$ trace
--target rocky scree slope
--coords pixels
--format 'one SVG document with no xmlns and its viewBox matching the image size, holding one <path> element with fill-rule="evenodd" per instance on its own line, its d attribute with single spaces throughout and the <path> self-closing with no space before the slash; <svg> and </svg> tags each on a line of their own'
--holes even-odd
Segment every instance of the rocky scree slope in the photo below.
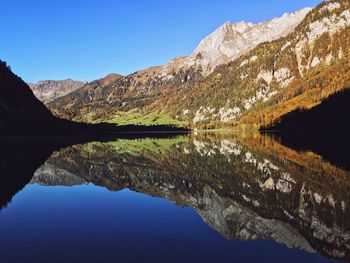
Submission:
<svg viewBox="0 0 350 263">
<path fill-rule="evenodd" d="M 212 33 L 203 39 L 195 50 L 191 56 L 174 59 L 165 68 L 169 67 L 182 68 L 189 66 L 196 66 L 202 70 L 205 75 L 209 74 L 218 66 L 229 62 L 238 58 L 254 48 L 261 43 L 278 39 L 287 36 L 305 17 L 311 10 L 311 8 L 306 8 L 290 14 L 286 13 L 282 16 L 269 21 L 256 24 L 242 21 L 237 23 L 227 22 L 225 23 Z"/>
</svg>

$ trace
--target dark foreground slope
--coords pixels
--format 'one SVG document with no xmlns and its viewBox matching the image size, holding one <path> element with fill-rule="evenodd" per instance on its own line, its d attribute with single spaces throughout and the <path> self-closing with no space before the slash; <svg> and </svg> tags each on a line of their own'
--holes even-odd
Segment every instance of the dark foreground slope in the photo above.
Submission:
<svg viewBox="0 0 350 263">
<path fill-rule="evenodd" d="M 49 110 L 39 101 L 35 98 L 32 92 L 26 84 L 22 80 L 12 72 L 5 62 L 0 61 L 0 127 L 1 133 L 9 132 L 20 128 L 22 132 L 38 130 L 52 124 L 55 119 L 54 118 Z"/>
<path fill-rule="evenodd" d="M 78 134 L 94 134 L 109 133 L 132 132 L 157 131 L 179 131 L 184 130 L 178 128 L 163 126 L 144 127 L 140 126 L 122 126 L 116 127 L 115 125 L 105 124 L 92 125 L 74 122 L 57 118 L 36 98 L 27 84 L 20 78 L 13 73 L 6 63 L 0 60 L 0 135 L 54 135 L 63 134 L 67 135 Z"/>
<path fill-rule="evenodd" d="M 323 101 L 317 106 L 307 110 L 298 109 L 286 115 L 275 125 L 266 128 L 270 130 L 278 131 L 278 136 L 282 138 L 282 143 L 299 150 L 313 150 L 339 166 L 349 169 L 348 161 L 350 157 L 348 151 L 350 147 L 350 140 L 348 136 L 350 131 L 350 89 L 346 89 L 341 92 L 336 93 Z"/>
<path fill-rule="evenodd" d="M 323 101 L 317 106 L 307 110 L 300 109 L 293 111 L 281 118 L 280 122 L 270 128 L 272 128 L 276 130 L 298 132 L 299 133 L 303 133 L 307 131 L 319 133 L 332 131 L 341 132 L 345 130 L 350 130 L 350 120 L 349 116 L 350 110 L 350 89 L 346 89 L 333 95 Z"/>
</svg>

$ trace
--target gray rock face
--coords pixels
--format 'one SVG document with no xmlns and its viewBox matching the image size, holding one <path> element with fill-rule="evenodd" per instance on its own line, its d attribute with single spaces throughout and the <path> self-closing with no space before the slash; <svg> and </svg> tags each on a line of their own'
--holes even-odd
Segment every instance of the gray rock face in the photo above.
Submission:
<svg viewBox="0 0 350 263">
<path fill-rule="evenodd" d="M 46 104 L 56 99 L 66 95 L 81 87 L 87 83 L 87 82 L 71 80 L 72 79 L 67 79 L 65 80 L 47 80 L 39 81 L 38 83 L 34 84 L 28 84 L 32 90 L 35 96 L 44 103 Z"/>
<path fill-rule="evenodd" d="M 290 14 L 287 13 L 280 17 L 264 22 L 257 24 L 250 23 L 242 21 L 237 23 L 227 22 L 212 33 L 203 39 L 195 50 L 192 55 L 176 59 L 169 64 L 168 67 L 182 68 L 190 66 L 197 66 L 206 74 L 210 73 L 219 65 L 227 63 L 245 54 L 263 42 L 269 42 L 286 36 L 295 29 L 311 10 L 311 8 L 306 8 Z"/>
</svg>

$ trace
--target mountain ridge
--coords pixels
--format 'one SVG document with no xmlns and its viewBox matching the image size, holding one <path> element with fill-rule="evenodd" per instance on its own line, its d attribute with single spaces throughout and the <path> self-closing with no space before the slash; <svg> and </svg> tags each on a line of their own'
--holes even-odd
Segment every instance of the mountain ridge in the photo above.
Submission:
<svg viewBox="0 0 350 263">
<path fill-rule="evenodd" d="M 69 138 L 77 136 L 82 140 L 88 140 L 96 139 L 101 140 L 102 137 L 118 136 L 119 137 L 132 137 L 139 136 L 144 132 L 154 132 L 154 136 L 162 136 L 156 132 L 163 131 L 182 132 L 187 131 L 187 129 L 165 125 L 151 126 L 153 127 L 138 125 L 125 125 L 117 127 L 114 125 L 106 123 L 94 124 L 89 124 L 67 120 L 53 115 L 47 107 L 35 97 L 33 92 L 29 86 L 19 77 L 12 72 L 10 68 L 5 61 L 0 60 L 0 137 L 1 141 L 6 140 L 12 137 L 23 139 L 23 136 L 28 137 L 38 137 L 46 136 L 51 137 L 59 136 Z M 105 81 L 109 82 L 107 77 Z"/>
<path fill-rule="evenodd" d="M 34 84 L 35 83 L 27 83 L 32 90 L 35 96 L 41 101 L 45 104 L 46 104 L 56 99 L 68 94 L 77 89 L 81 87 L 87 83 L 86 81 L 78 81 L 70 79 L 67 79 L 63 80 L 41 80 Z"/>
<path fill-rule="evenodd" d="M 192 54 L 187 58 L 185 63 L 190 63 L 200 56 L 200 67 L 205 74 L 209 74 L 218 66 L 229 62 L 248 52 L 259 44 L 268 41 L 270 41 L 284 37 L 290 33 L 304 18 L 311 10 L 311 8 L 304 8 L 300 10 L 292 13 L 286 13 L 279 17 L 274 18 L 268 21 L 261 22 L 256 24 L 249 22 L 242 21 L 238 22 L 227 22 L 222 25 L 212 33 L 205 37 L 199 44 Z"/>
<path fill-rule="evenodd" d="M 208 75 L 196 64 L 186 64 L 186 57 L 177 58 L 166 65 L 154 67 L 140 71 L 119 79 L 103 88 L 97 85 L 87 86 L 48 104 L 54 114 L 69 119 L 87 122 L 98 122 L 105 121 L 117 124 L 126 120 L 132 123 L 143 123 L 146 118 L 152 118 L 151 124 L 167 121 L 172 124 L 194 128 L 240 127 L 257 129 L 278 121 L 283 115 L 298 108 L 311 108 L 333 93 L 344 88 L 349 77 L 348 63 L 350 12 L 348 0 L 334 0 L 321 3 L 310 11 L 306 9 L 302 12 L 305 16 L 288 35 L 268 42 L 263 42 L 232 61 L 219 65 Z M 240 24 L 243 31 L 252 25 Z M 227 22 L 223 27 L 231 27 Z M 331 77 L 337 71 L 336 78 Z M 197 61 L 202 58 L 197 54 Z"/>
</svg>

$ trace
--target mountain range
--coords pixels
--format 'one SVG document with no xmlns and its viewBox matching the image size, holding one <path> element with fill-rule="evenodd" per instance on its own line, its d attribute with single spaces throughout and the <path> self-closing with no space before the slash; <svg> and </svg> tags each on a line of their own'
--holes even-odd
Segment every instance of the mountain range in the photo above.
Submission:
<svg viewBox="0 0 350 263">
<path fill-rule="evenodd" d="M 244 22 L 233 23 L 227 22 L 204 39 L 190 56 L 175 58 L 165 65 L 152 67 L 114 80 L 108 83 L 91 82 L 62 97 L 52 100 L 46 104 L 55 115 L 72 120 L 94 123 L 99 122 L 108 122 L 116 124 L 170 124 L 195 128 L 216 128 L 227 127 L 264 128 L 278 122 L 286 114 L 299 109 L 309 109 L 319 104 L 331 95 L 347 87 L 349 78 L 349 47 L 350 3 L 345 0 L 325 1 L 313 9 L 307 8 L 266 22 L 255 24 Z"/>
<path fill-rule="evenodd" d="M 106 136 L 110 136 L 118 134 L 118 136 L 123 137 L 127 136 L 126 132 L 132 132 L 135 136 L 139 132 L 166 130 L 171 131 L 182 131 L 185 129 L 176 127 L 164 126 L 142 126 L 130 125 L 116 126 L 112 124 L 89 124 L 67 120 L 53 115 L 45 105 L 37 99 L 31 89 L 21 78 L 14 74 L 6 62 L 0 60 L 0 135 L 5 136 L 36 136 L 41 135 L 50 136 L 65 135 L 74 136 L 81 136 L 83 141 Z M 104 83 L 108 83 L 121 76 L 112 74 L 94 83 L 98 84 Z M 7 137 L 0 137 L 2 140 Z"/>
<path fill-rule="evenodd" d="M 333 0 L 324 2 L 313 8 L 306 8 L 291 14 L 285 14 L 281 17 L 257 24 L 245 22 L 232 23 L 228 22 L 203 39 L 193 53 L 186 57 L 177 57 L 166 64 L 141 70 L 126 76 L 111 74 L 101 79 L 90 82 L 68 80 L 60 81 L 41 81 L 36 84 L 29 84 L 36 97 L 44 103 L 56 117 L 63 118 L 73 121 L 91 123 L 108 123 L 120 125 L 131 124 L 152 126 L 157 125 L 172 125 L 190 128 L 237 128 L 260 129 L 273 126 L 290 113 L 310 109 L 320 104 L 329 97 L 350 86 L 349 54 L 350 40 L 350 3 L 346 0 Z"/>
</svg>

